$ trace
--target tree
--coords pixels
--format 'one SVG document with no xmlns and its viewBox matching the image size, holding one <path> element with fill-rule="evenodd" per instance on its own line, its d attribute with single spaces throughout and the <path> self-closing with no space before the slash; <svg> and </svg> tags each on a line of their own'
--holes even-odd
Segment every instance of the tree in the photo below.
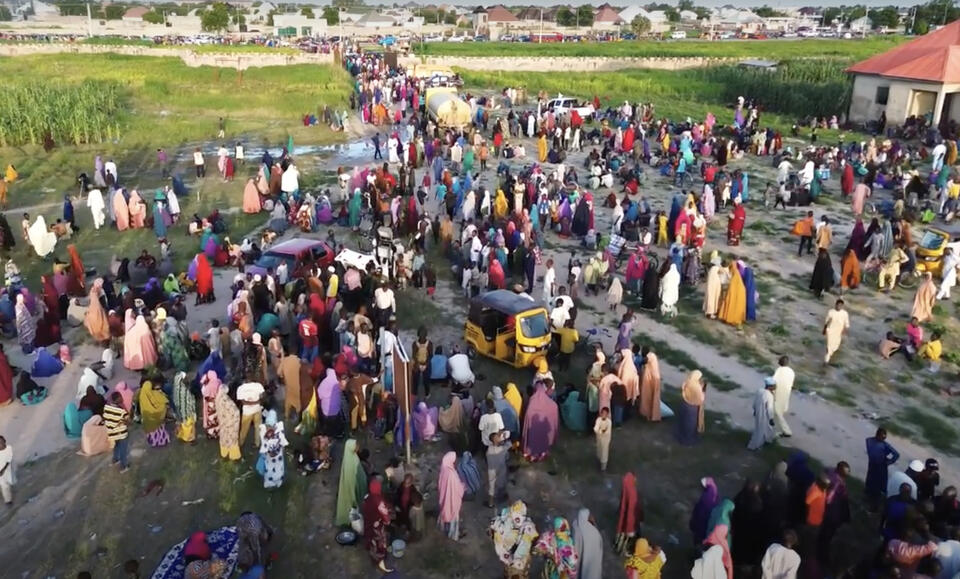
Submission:
<svg viewBox="0 0 960 579">
<path fill-rule="evenodd" d="M 246 20 L 245 16 L 241 13 L 237 12 L 231 17 L 231 21 L 234 25 L 241 26 L 246 25 Z"/>
<path fill-rule="evenodd" d="M 10 10 L 5 6 L 0 6 L 0 21 L 12 21 L 12 14 Z"/>
<path fill-rule="evenodd" d="M 897 9 L 893 7 L 887 7 L 877 10 L 870 11 L 870 17 L 874 29 L 884 28 L 885 29 L 896 29 L 899 25 L 899 15 Z"/>
<path fill-rule="evenodd" d="M 762 18 L 783 17 L 785 14 L 772 8 L 766 5 L 753 9 L 753 13 Z"/>
<path fill-rule="evenodd" d="M 638 37 L 647 34 L 651 29 L 651 23 L 649 19 L 641 15 L 637 15 L 631 22 L 630 25 L 632 32 L 638 36 Z"/>
<path fill-rule="evenodd" d="M 591 27 L 593 24 L 595 15 L 594 10 L 591 5 L 585 4 L 578 7 L 576 13 L 576 24 L 583 27 Z"/>
<path fill-rule="evenodd" d="M 669 22 L 680 22 L 680 14 L 676 9 L 672 7 L 668 7 L 665 11 L 666 16 Z"/>
<path fill-rule="evenodd" d="M 315 18 L 312 8 L 306 6 L 302 8 L 301 7 L 300 13 L 304 16 L 308 18 Z"/>
<path fill-rule="evenodd" d="M 926 34 L 929 30 L 929 25 L 927 21 L 921 18 L 917 18 L 913 24 L 912 34 L 921 35 Z"/>
<path fill-rule="evenodd" d="M 228 28 L 230 20 L 228 8 L 226 4 L 221 2 L 216 2 L 213 6 L 206 10 L 201 14 L 201 27 L 203 31 L 210 32 L 217 32 L 225 30 Z"/>
<path fill-rule="evenodd" d="M 828 26 L 832 25 L 835 21 L 839 20 L 842 14 L 842 10 L 838 7 L 829 7 L 824 9 L 823 18 L 823 25 Z"/>
<path fill-rule="evenodd" d="M 111 5 L 106 6 L 104 14 L 107 20 L 121 20 L 127 8 L 122 5 L 111 4 Z"/>
<path fill-rule="evenodd" d="M 163 14 L 155 11 L 151 11 L 143 14 L 143 21 L 153 24 L 160 24 L 164 23 L 164 18 Z"/>
<path fill-rule="evenodd" d="M 867 15 L 867 11 L 865 7 L 860 5 L 858 5 L 850 8 L 845 14 L 844 19 L 846 23 L 850 23 L 862 18 Z"/>
<path fill-rule="evenodd" d="M 556 18 L 556 24 L 560 26 L 567 27 L 575 26 L 576 22 L 576 16 L 568 7 L 562 7 L 557 11 Z"/>
<path fill-rule="evenodd" d="M 683 11 L 687 10 L 692 11 L 696 8 L 693 0 L 679 0 L 677 9 L 678 8 L 679 11 Z"/>
<path fill-rule="evenodd" d="M 326 20 L 327 24 L 331 26 L 339 24 L 339 10 L 332 6 L 326 6 L 323 10 L 322 17 Z"/>
</svg>

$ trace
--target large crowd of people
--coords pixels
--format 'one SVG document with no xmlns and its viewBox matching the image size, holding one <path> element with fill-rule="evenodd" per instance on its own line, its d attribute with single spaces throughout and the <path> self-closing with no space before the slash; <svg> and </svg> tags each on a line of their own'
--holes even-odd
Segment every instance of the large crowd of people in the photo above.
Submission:
<svg viewBox="0 0 960 579">
<path fill-rule="evenodd" d="M 34 297 L 13 260 L 5 265 L 6 288 L 0 296 L 0 329 L 34 359 L 31 368 L 14 369 L 0 347 L 0 402 L 41 403 L 47 394 L 32 378 L 56 375 L 70 359 L 62 338 L 62 325 L 84 326 L 103 357 L 83 370 L 74 400 L 64 408 L 64 428 L 87 456 L 111 452 L 120 473 L 130 468 L 130 432 L 141 429 L 150 448 L 210 439 L 229 462 L 253 456 L 265 490 L 282 488 L 290 464 L 303 476 L 340 466 L 334 523 L 359 535 L 375 567 L 389 574 L 396 540 L 421 541 L 430 509 L 422 473 L 396 458 L 380 464 L 364 442 L 371 438 L 416 449 L 446 439 L 436 482 L 437 527 L 453 543 L 469 535 L 461 513 L 465 498 L 480 497 L 491 510 L 492 548 L 508 578 L 528 577 L 536 557 L 548 578 L 604 578 L 604 532 L 615 523 L 596 520 L 587 508 L 537 527 L 523 501 L 507 499 L 507 464 L 544 461 L 565 430 L 594 434 L 597 468 L 605 473 L 622 424 L 673 417 L 677 444 L 696 445 L 705 431 L 708 383 L 699 369 L 688 373 L 675 409 L 662 402 L 660 365 L 656 351 L 633 337 L 636 314 L 622 304 L 631 295 L 643 310 L 676 316 L 681 285 L 704 285 L 702 315 L 737 327 L 757 319 L 760 298 L 753 268 L 742 258 L 724 263 L 717 249 L 704 256 L 708 224 L 727 210 L 724 245 L 740 246 L 751 205 L 806 205 L 816 200 L 835 171 L 856 219 L 838 276 L 830 263 L 834 237 L 829 216 L 808 213 L 795 224 L 800 256 L 818 251 L 809 288 L 818 296 L 835 288 L 854 290 L 867 270 L 877 270 L 880 289 L 892 289 L 918 265 L 909 219 L 951 214 L 960 188 L 952 176 L 958 150 L 953 140 L 932 147 L 932 179 L 919 179 L 914 168 L 928 153 L 885 140 L 790 150 L 779 133 L 762 125 L 760 103 L 739 99 L 729 127 L 709 115 L 701 122 L 660 119 L 650 102 L 603 107 L 595 97 L 593 118 L 545 109 L 546 95 L 538 95 L 536 108 L 521 107 L 526 91 L 511 89 L 492 97 L 466 96 L 474 113 L 466 127 L 444 127 L 426 108 L 427 80 L 388 66 L 379 54 L 358 53 L 342 58 L 357 84 L 350 103 L 362 125 L 371 125 L 374 165 L 338 169 L 335 191 L 303 189 L 291 142 L 276 157 L 265 151 L 242 189 L 242 212 L 269 215 L 261 238 L 232 243 L 222 214 L 183 216 L 178 199 L 188 191 L 180 176 L 150 196 L 122 184 L 116 163 L 96 157 L 92 172 L 77 178 L 95 228 L 153 228 L 161 254 L 118 259 L 109 273 L 89 279 L 78 248 L 68 245 L 69 263 L 55 261 Z M 881 429 L 866 442 L 867 505 L 880 515 L 880 537 L 862 537 L 868 557 L 850 569 L 837 569 L 835 535 L 851 518 L 847 462 L 819 471 L 801 451 L 774 466 L 765 481 L 747 481 L 733 499 L 722 498 L 714 480 L 706 477 L 688 525 L 697 554 L 690 576 L 699 579 L 822 577 L 952 577 L 960 571 L 960 507 L 954 486 L 940 487 L 937 460 L 911 461 L 906 472 L 894 466 L 899 457 Z M 450 269 L 465 298 L 498 288 L 547 305 L 556 352 L 537 361 L 534 375 L 482 391 L 465 347 L 436 343 L 423 326 L 412 340 L 402 340 L 396 312 L 401 290 L 435 295 L 438 271 Z M 396 241 L 388 258 L 362 268 L 312 254 L 294 267 L 283 261 L 255 268 L 263 252 L 290 228 L 316 233 L 327 226 L 329 246 L 339 252 L 335 226 L 377 235 L 382 224 Z M 623 474 L 614 548 L 628 577 L 654 579 L 668 563 L 664 548 L 643 535 L 644 511 L 633 472 Z M 921 330 L 938 299 L 948 299 L 960 262 L 947 248 L 938 289 L 930 271 L 917 289 L 906 338 L 886 334 L 879 350 L 885 359 L 897 352 L 928 359 L 936 372 L 942 355 L 941 335 Z M 795 375 L 784 355 L 775 373 L 756 386 L 751 451 L 792 435 L 787 416 Z M 578 346 L 577 299 L 600 294 L 620 319 L 613 344 L 592 343 L 586 376 L 562 385 Z M 218 551 L 231 537 L 197 532 L 164 559 L 164 577 L 226 577 L 233 571 Z M 237 525 L 243 577 L 268 577 L 270 527 L 260 516 L 246 512 Z M 21 238 L 43 259 L 77 229 L 69 196 L 56 225 L 24 214 Z M 841 298 L 824 314 L 825 364 L 839 351 L 852 322 Z M 195 256 L 186 272 L 174 272 L 166 228 L 185 221 Z M 769 157 L 778 179 L 759 195 L 747 172 L 729 165 L 746 154 Z M 552 236 L 580 244 L 591 256 L 583 262 L 571 255 L 565 277 L 543 241 Z M 0 437 L 0 489 L 7 504 L 14 500 L 13 451 Z M 227 182 L 247 159 L 242 144 L 218 150 L 218 175 Z M 188 293 L 195 293 L 194 307 L 213 303 L 222 310 L 199 331 L 188 330 Z M 678 189 L 667 200 L 639 191 L 651 171 L 670 178 Z M 864 229 L 867 199 L 880 188 L 892 189 L 894 200 Z M 227 292 L 215 291 L 214 268 L 236 268 Z M 141 375 L 137 383 L 113 382 L 115 362 Z M 0 245 L 9 250 L 18 240 L 0 215 Z M 198 179 L 207 178 L 205 157 L 199 148 L 192 158 Z M 609 209 L 610 225 L 600 225 L 594 214 Z"/>
</svg>

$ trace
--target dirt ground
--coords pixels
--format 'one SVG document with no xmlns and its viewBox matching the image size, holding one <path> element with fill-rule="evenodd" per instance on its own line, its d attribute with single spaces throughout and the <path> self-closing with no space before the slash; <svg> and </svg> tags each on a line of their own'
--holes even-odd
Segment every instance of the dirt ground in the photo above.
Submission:
<svg viewBox="0 0 960 579">
<path fill-rule="evenodd" d="M 858 477 L 864 474 L 863 440 L 880 422 L 893 426 L 903 468 L 909 459 L 939 456 L 947 485 L 956 479 L 960 464 L 952 453 L 953 428 L 947 421 L 957 404 L 940 394 L 956 372 L 948 364 L 935 376 L 897 360 L 883 362 L 875 352 L 881 331 L 907 317 L 914 294 L 900 289 L 887 297 L 863 287 L 847 297 L 853 328 L 833 366 L 821 369 L 823 341 L 818 331 L 832 299 L 815 300 L 805 289 L 813 263 L 811 258 L 795 259 L 795 239 L 786 234 L 801 210 L 767 210 L 757 203 L 762 186 L 775 172 L 766 158 L 735 162 L 752 176 L 744 245 L 726 248 L 722 211 L 711 225 L 706 247 L 742 257 L 758 272 L 758 321 L 738 329 L 702 318 L 700 289 L 683 291 L 679 316 L 672 320 L 641 313 L 635 334 L 638 342 L 652 345 L 661 358 L 665 402 L 675 405 L 684 375 L 695 367 L 707 369 L 715 386 L 708 393 L 709 420 L 704 442 L 693 450 L 675 445 L 671 420 L 655 425 L 632 422 L 615 433 L 609 473 L 602 475 L 596 467 L 592 439 L 564 431 L 547 463 L 514 466 L 508 489 L 512 499 L 524 499 L 539 527 L 555 514 L 574 520 L 578 507 L 589 507 L 597 519 L 605 544 L 604 576 L 622 577 L 622 561 L 611 551 L 621 477 L 626 470 L 637 473 L 648 516 L 645 532 L 668 553 L 665 577 L 688 577 L 692 550 L 686 524 L 702 476 L 714 476 L 724 496 L 736 494 L 746 476 L 761 477 L 791 449 L 777 444 L 755 454 L 745 450 L 752 397 L 780 353 L 789 353 L 799 377 L 789 417 L 796 433 L 791 443 L 825 465 L 847 459 Z M 239 465 L 220 461 L 213 441 L 148 450 L 141 430 L 133 428 L 132 470 L 122 475 L 109 466 L 109 457 L 84 458 L 76 455 L 76 441 L 67 440 L 59 427 L 63 406 L 72 399 L 82 366 L 100 357 L 100 350 L 83 343 L 83 329 L 69 339 L 77 345 L 74 364 L 49 383 L 52 397 L 39 406 L 0 408 L 1 431 L 15 447 L 20 467 L 16 505 L 0 516 L 0 560 L 8 562 L 7 574 L 24 578 L 65 577 L 87 568 L 97 577 L 122 577 L 121 564 L 138 558 L 147 577 L 166 550 L 194 530 L 230 525 L 243 510 L 257 510 L 276 528 L 277 561 L 271 577 L 315 577 L 317 562 L 324 564 L 320 576 L 377 577 L 361 547 L 337 547 L 332 526 L 341 444 L 333 470 L 302 479 L 288 461 L 287 479 L 282 489 L 267 493 L 253 470 L 256 455 L 249 445 Z M 455 545 L 439 535 L 428 516 L 428 535 L 395 564 L 405 577 L 494 577 L 500 571 L 485 529 L 493 512 L 475 501 L 464 503 L 465 541 Z M 435 344 L 461 343 L 465 303 L 450 275 L 442 275 L 435 300 L 409 289 L 398 298 L 403 339 L 409 342 L 417 324 L 426 325 Z M 577 326 L 612 348 L 618 318 L 606 309 L 604 294 L 582 298 Z M 427 495 L 428 512 L 436 510 L 436 472 L 447 443 L 435 442 L 415 451 L 420 487 Z M 484 376 L 474 397 L 505 381 L 527 384 L 533 373 L 478 359 L 475 370 Z M 848 206 L 829 197 L 814 211 L 834 218 L 836 267 L 851 224 Z M 547 234 L 544 258 L 554 256 L 560 278 L 572 251 L 585 260 L 590 256 L 574 242 Z M 673 189 L 652 170 L 642 188 L 654 211 L 668 208 Z M 344 154 L 304 163 L 323 172 L 364 157 L 365 145 L 353 143 Z M 190 325 L 202 330 L 211 317 L 222 317 L 227 300 L 223 297 L 214 304 L 190 310 Z M 839 545 L 860 546 L 869 523 L 857 507 L 856 524 L 843 530 Z M 559 382 L 583 385 L 587 354 L 582 350 Z M 373 452 L 375 466 L 381 470 L 396 451 L 381 441 L 362 440 Z M 935 322 L 953 330 L 953 307 L 941 307 Z M 598 231 L 609 230 L 610 209 L 596 207 Z M 233 271 L 217 273 L 218 296 L 224 297 Z M 137 496 L 155 479 L 165 482 L 161 495 Z M 850 563 L 863 551 L 843 548 L 839 563 Z M 428 403 L 442 405 L 447 393 L 435 388 Z M 477 186 L 490 188 L 495 178 L 491 167 Z M 960 342 L 957 332 L 947 333 L 947 351 Z M 827 189 L 836 199 L 839 187 L 835 177 Z M 581 167 L 582 152 L 567 161 Z M 135 377 L 121 369 L 115 380 Z M 236 183 L 236 201 L 241 199 L 242 183 Z"/>
</svg>

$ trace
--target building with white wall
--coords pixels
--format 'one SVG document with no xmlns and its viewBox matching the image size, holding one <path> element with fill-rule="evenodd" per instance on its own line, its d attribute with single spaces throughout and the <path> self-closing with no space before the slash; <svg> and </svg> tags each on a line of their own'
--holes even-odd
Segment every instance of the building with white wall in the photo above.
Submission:
<svg viewBox="0 0 960 579">
<path fill-rule="evenodd" d="M 848 118 L 855 123 L 878 119 L 881 113 L 885 111 L 888 124 L 898 125 L 911 116 L 929 116 L 935 125 L 949 119 L 960 121 L 960 21 L 955 21 L 940 29 L 849 67 L 846 71 L 855 77 Z"/>
</svg>

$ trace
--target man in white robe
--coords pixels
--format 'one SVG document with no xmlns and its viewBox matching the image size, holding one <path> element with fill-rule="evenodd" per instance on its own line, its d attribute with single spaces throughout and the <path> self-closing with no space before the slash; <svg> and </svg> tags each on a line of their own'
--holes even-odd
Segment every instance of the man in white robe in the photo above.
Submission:
<svg viewBox="0 0 960 579">
<path fill-rule="evenodd" d="M 723 563 L 723 548 L 718 545 L 713 545 L 703 553 L 700 559 L 696 560 L 690 574 L 692 579 L 727 579 L 728 576 Z"/>
<path fill-rule="evenodd" d="M 753 406 L 754 420 L 754 429 L 747 448 L 751 450 L 756 450 L 776 439 L 776 434 L 774 428 L 774 416 L 775 412 L 773 391 L 776 387 L 776 382 L 772 376 L 765 378 L 764 387 L 758 391 L 755 397 Z"/>
<path fill-rule="evenodd" d="M 786 420 L 786 414 L 788 411 L 790 398 L 795 378 L 795 372 L 789 366 L 789 358 L 783 355 L 778 362 L 779 366 L 773 375 L 776 385 L 774 393 L 775 405 L 775 419 L 778 431 L 781 436 L 788 437 L 792 436 L 792 432 Z"/>
<path fill-rule="evenodd" d="M 761 563 L 762 579 L 796 579 L 801 559 L 794 549 L 798 541 L 796 533 L 792 530 L 785 530 L 782 544 L 774 543 L 769 546 L 764 555 Z"/>
<path fill-rule="evenodd" d="M 31 245 L 39 257 L 43 258 L 52 253 L 55 248 L 57 241 L 57 237 L 55 233 L 49 230 L 44 218 L 41 214 L 30 227 L 28 231 L 28 237 Z"/>
<path fill-rule="evenodd" d="M 95 230 L 99 230 L 105 221 L 105 212 L 104 214 L 105 205 L 101 191 L 98 189 L 92 189 L 88 194 L 87 205 L 91 212 Z"/>
</svg>

